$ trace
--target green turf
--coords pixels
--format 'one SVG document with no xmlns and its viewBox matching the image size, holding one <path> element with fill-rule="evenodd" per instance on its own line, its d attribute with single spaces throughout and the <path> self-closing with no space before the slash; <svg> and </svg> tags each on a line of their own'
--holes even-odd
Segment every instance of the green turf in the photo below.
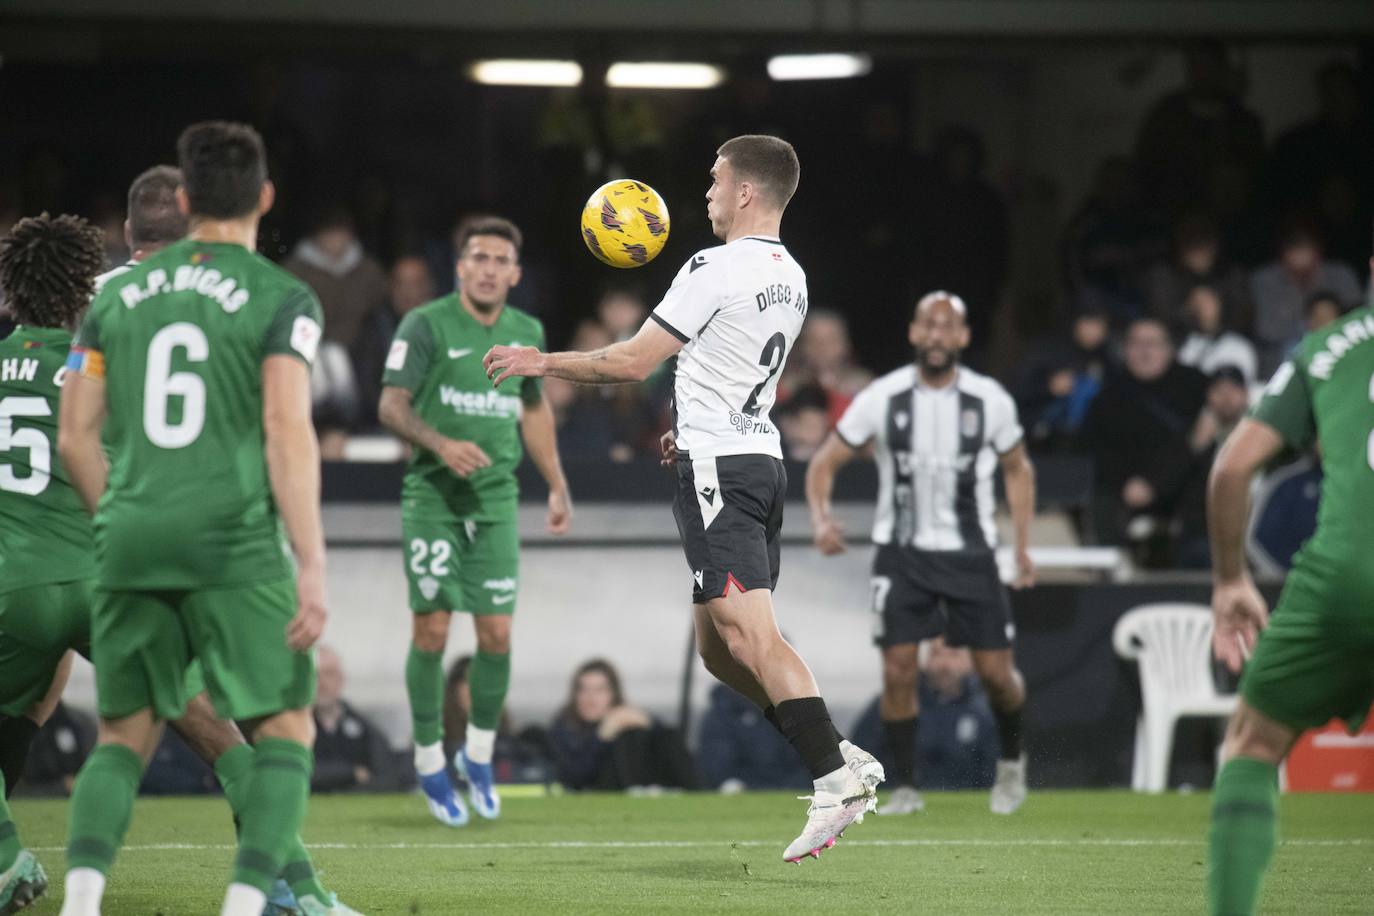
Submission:
<svg viewBox="0 0 1374 916">
<path fill-rule="evenodd" d="M 315 797 L 305 832 L 330 889 L 367 914 L 538 913 L 817 913 L 1172 914 L 1202 912 L 1207 796 L 1153 796 L 1095 792 L 1037 792 L 1017 815 L 1006 819 L 988 814 L 985 793 L 931 795 L 926 813 L 894 820 L 871 816 L 818 861 L 786 865 L 780 851 L 802 825 L 805 803 L 783 794 L 633 798 L 605 795 L 507 799 L 502 820 L 449 830 L 431 821 L 420 799 L 413 796 Z M 217 912 L 234 839 L 226 807 L 217 799 L 147 799 L 139 801 L 127 844 L 111 876 L 105 914 L 196 914 Z M 1280 812 L 1283 838 L 1263 898 L 1265 913 L 1374 913 L 1374 796 L 1285 796 Z M 59 906 L 66 810 L 64 802 L 20 801 L 12 805 L 23 838 L 48 866 L 55 887 L 35 912 L 55 913 Z"/>
</svg>

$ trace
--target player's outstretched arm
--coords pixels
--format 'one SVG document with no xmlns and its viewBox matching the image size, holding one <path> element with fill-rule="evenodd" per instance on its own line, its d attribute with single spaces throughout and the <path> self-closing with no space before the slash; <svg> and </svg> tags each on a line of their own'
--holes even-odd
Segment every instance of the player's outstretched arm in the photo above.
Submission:
<svg viewBox="0 0 1374 916">
<path fill-rule="evenodd" d="M 402 387 L 389 385 L 384 387 L 379 406 L 379 419 L 386 428 L 413 446 L 426 449 L 437 455 L 460 477 L 465 477 L 477 470 L 491 465 L 491 460 L 479 446 L 471 442 L 450 439 L 444 436 L 418 416 L 412 405 L 412 392 Z"/>
<path fill-rule="evenodd" d="M 266 461 L 272 493 L 297 562 L 298 613 L 287 627 L 287 642 L 293 650 L 302 651 L 314 645 L 323 632 L 326 619 L 325 590 L 325 552 L 320 509 L 320 455 L 312 422 L 308 364 L 292 356 L 274 353 L 262 363 L 263 413 Z"/>
<path fill-rule="evenodd" d="M 538 401 L 525 405 L 521 421 L 521 433 L 527 452 L 549 488 L 547 528 L 551 534 L 562 535 L 568 531 L 573 513 L 569 489 L 563 471 L 557 447 L 556 428 L 552 409 L 541 393 Z"/>
<path fill-rule="evenodd" d="M 1014 547 L 1017 569 L 1013 587 L 1018 589 L 1032 587 L 1035 583 L 1036 571 L 1029 553 L 1029 534 L 1036 503 L 1036 480 L 1034 467 L 1022 442 L 1000 456 L 1000 466 L 1003 473 L 1008 503 L 1014 530 Z"/>
<path fill-rule="evenodd" d="M 1278 431 L 1261 421 L 1248 418 L 1242 421 L 1224 443 L 1215 460 L 1209 477 L 1207 497 L 1207 514 L 1213 564 L 1214 653 L 1233 671 L 1239 671 L 1258 635 L 1267 622 L 1267 606 L 1251 580 L 1244 556 L 1244 540 L 1249 511 L 1250 484 L 1254 474 L 1281 450 L 1283 441 Z"/>
<path fill-rule="evenodd" d="M 835 477 L 838 469 L 856 456 L 858 451 L 849 446 L 838 434 L 832 432 L 812 458 L 807 469 L 805 484 L 806 497 L 810 512 L 815 546 L 825 555 L 838 555 L 846 550 L 843 527 L 831 516 L 831 499 Z"/>
<path fill-rule="evenodd" d="M 541 353 L 537 348 L 495 346 L 484 356 L 484 366 L 494 386 L 510 377 L 555 377 L 582 384 L 614 384 L 643 381 L 664 361 L 678 352 L 685 344 L 649 318 L 632 339 L 590 352 Z"/>
<path fill-rule="evenodd" d="M 88 511 L 94 515 L 99 499 L 106 489 L 108 466 L 101 442 L 101 432 L 106 414 L 105 397 L 105 384 L 102 380 L 70 370 L 65 376 L 59 410 L 58 452 L 74 487 Z"/>
</svg>

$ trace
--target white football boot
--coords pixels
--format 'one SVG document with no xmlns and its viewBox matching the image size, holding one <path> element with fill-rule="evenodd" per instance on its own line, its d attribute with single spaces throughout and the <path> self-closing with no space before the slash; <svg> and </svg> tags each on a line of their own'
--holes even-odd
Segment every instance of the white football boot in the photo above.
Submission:
<svg viewBox="0 0 1374 916">
<path fill-rule="evenodd" d="M 990 802 L 990 810 L 996 814 L 1009 815 L 1017 811 L 1027 797 L 1026 771 L 1027 759 L 1023 753 L 1017 760 L 998 760 L 996 767 L 996 779 L 991 791 Z"/>
<path fill-rule="evenodd" d="M 799 864 L 805 856 L 819 858 L 821 852 L 832 847 L 844 830 L 861 817 L 873 802 L 873 790 L 868 787 L 850 770 L 844 791 L 839 794 L 815 789 L 814 795 L 798 797 L 811 802 L 806 825 L 802 832 L 785 850 L 783 860 Z"/>
<path fill-rule="evenodd" d="M 924 799 L 914 787 L 908 786 L 898 786 L 877 811 L 880 816 L 897 815 L 906 815 L 924 811 L 925 805 Z"/>
</svg>

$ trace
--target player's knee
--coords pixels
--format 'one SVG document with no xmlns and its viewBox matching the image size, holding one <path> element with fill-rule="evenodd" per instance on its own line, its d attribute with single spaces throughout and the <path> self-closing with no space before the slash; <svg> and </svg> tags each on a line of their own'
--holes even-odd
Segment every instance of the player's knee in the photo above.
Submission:
<svg viewBox="0 0 1374 916">
<path fill-rule="evenodd" d="M 280 712 L 266 718 L 253 730 L 253 739 L 255 743 L 265 738 L 274 738 L 293 741 L 301 744 L 308 748 L 313 747 L 315 736 L 315 727 L 312 714 L 309 709 L 294 709 Z"/>
<path fill-rule="evenodd" d="M 487 654 L 508 654 L 511 650 L 511 631 L 509 625 L 501 626 L 479 626 L 477 630 L 477 644 L 480 651 Z M 501 620 L 507 621 L 508 617 Z"/>
<path fill-rule="evenodd" d="M 413 645 L 422 652 L 442 652 L 446 649 L 449 627 L 449 614 L 444 612 L 434 612 L 422 615 L 415 615 L 413 626 Z"/>
<path fill-rule="evenodd" d="M 884 654 L 882 666 L 884 689 L 888 691 L 901 691 L 914 690 L 919 671 L 918 653 L 913 652 L 889 652 Z"/>
<path fill-rule="evenodd" d="M 1221 755 L 1224 762 L 1237 757 L 1259 760 L 1276 765 L 1281 762 L 1293 740 L 1293 733 L 1283 726 L 1268 719 L 1242 703 L 1228 724 Z"/>
</svg>

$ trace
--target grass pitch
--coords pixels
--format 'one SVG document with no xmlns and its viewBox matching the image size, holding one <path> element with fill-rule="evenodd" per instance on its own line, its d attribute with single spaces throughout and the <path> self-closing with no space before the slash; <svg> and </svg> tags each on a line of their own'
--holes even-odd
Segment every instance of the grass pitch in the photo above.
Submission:
<svg viewBox="0 0 1374 916">
<path fill-rule="evenodd" d="M 1203 912 L 1207 795 L 1138 796 L 1122 792 L 1034 792 L 1021 812 L 1007 819 L 989 814 L 986 793 L 930 794 L 926 813 L 892 820 L 871 815 L 821 858 L 798 866 L 781 862 L 781 851 L 803 824 L 805 804 L 786 794 L 688 795 L 651 798 L 600 795 L 506 798 L 502 819 L 449 830 L 432 821 L 418 796 L 315 796 L 304 834 L 328 887 L 352 906 L 368 914 L 520 914 L 807 913 L 1175 914 Z M 142 799 L 104 900 L 107 916 L 217 913 L 232 856 L 233 833 L 227 808 L 221 799 Z M 1374 796 L 1305 795 L 1282 798 L 1279 848 L 1264 892 L 1264 913 L 1374 913 Z M 12 806 L 22 837 L 48 867 L 54 887 L 33 913 L 55 913 L 60 905 L 66 806 L 62 801 L 18 801 Z"/>
</svg>

